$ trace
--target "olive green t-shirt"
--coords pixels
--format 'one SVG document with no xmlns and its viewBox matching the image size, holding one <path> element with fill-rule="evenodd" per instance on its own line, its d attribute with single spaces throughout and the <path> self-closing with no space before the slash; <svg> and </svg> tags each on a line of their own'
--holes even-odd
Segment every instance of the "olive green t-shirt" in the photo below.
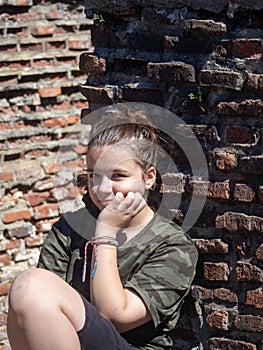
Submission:
<svg viewBox="0 0 263 350">
<path fill-rule="evenodd" d="M 133 238 L 118 248 L 118 265 L 121 280 L 124 288 L 128 288 L 142 298 L 149 310 L 152 317 L 151 321 L 122 335 L 128 342 L 137 348 L 147 350 L 171 349 L 173 343 L 168 333 L 173 330 L 179 318 L 181 306 L 185 297 L 188 293 L 194 276 L 197 259 L 197 251 L 188 235 L 184 233 L 178 225 L 156 214 L 152 220 Z M 82 282 L 83 256 L 85 243 L 93 236 L 95 228 L 95 220 L 90 220 L 89 216 L 85 215 L 85 207 L 76 212 L 64 215 L 53 227 L 44 243 L 40 256 L 38 266 L 54 272 L 64 279 L 89 300 L 89 293 L 90 263 L 92 252 L 92 246 L 88 250 L 88 267 L 85 282 Z"/>
</svg>

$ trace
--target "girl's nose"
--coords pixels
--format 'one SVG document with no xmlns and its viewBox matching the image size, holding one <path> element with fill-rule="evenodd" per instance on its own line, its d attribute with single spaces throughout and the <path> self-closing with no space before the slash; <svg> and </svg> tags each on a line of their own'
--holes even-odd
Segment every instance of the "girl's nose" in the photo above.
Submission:
<svg viewBox="0 0 263 350">
<path fill-rule="evenodd" d="M 101 179 L 100 183 L 99 184 L 98 189 L 100 193 L 111 193 L 112 190 L 111 181 L 107 176 L 103 176 Z"/>
</svg>

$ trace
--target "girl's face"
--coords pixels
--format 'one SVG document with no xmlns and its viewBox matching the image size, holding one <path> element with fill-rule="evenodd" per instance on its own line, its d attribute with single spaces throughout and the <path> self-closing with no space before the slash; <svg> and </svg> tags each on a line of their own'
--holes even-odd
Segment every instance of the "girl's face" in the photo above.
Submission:
<svg viewBox="0 0 263 350">
<path fill-rule="evenodd" d="M 95 205 L 101 210 L 111 202 L 117 192 L 121 192 L 125 197 L 130 192 L 139 192 L 143 196 L 145 195 L 145 191 L 151 187 L 155 183 L 156 172 L 154 167 L 152 167 L 145 173 L 143 173 L 142 168 L 135 159 L 134 152 L 120 145 L 116 144 L 112 146 L 93 147 L 89 150 L 87 155 L 88 179 L 89 194 Z"/>
</svg>

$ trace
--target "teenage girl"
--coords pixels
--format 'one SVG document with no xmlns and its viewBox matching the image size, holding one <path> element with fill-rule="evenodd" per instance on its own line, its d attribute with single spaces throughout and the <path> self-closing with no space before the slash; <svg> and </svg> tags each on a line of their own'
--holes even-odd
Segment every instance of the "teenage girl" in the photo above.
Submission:
<svg viewBox="0 0 263 350">
<path fill-rule="evenodd" d="M 136 117 L 130 115 L 122 116 L 118 115 L 118 123 L 105 128 L 94 128 L 88 147 L 87 157 L 88 195 L 91 200 L 86 201 L 86 207 L 74 213 L 66 214 L 54 225 L 45 242 L 41 252 L 38 268 L 28 270 L 17 276 L 13 283 L 9 297 L 8 334 L 12 350 L 93 350 L 172 349 L 172 341 L 170 334 L 178 320 L 181 306 L 193 280 L 197 258 L 196 250 L 190 238 L 173 222 L 166 219 L 155 212 L 147 200 L 149 191 L 153 189 L 156 179 L 156 171 L 157 137 L 153 128 L 143 121 L 143 116 Z"/>
</svg>

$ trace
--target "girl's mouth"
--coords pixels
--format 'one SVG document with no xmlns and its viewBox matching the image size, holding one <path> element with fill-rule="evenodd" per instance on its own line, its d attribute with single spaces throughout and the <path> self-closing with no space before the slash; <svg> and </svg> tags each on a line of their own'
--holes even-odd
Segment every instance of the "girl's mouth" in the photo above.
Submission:
<svg viewBox="0 0 263 350">
<path fill-rule="evenodd" d="M 102 200 L 100 201 L 103 206 L 107 206 L 112 200 Z"/>
</svg>

